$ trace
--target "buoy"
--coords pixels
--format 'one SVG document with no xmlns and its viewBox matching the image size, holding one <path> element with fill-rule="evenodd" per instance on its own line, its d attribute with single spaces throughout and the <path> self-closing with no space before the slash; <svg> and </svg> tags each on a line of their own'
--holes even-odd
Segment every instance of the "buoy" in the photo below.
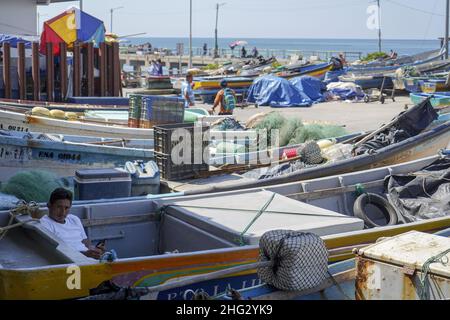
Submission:
<svg viewBox="0 0 450 320">
<path fill-rule="evenodd" d="M 42 107 L 33 107 L 31 111 L 32 115 L 39 116 L 49 116 L 49 109 Z"/>
<path fill-rule="evenodd" d="M 68 120 L 73 121 L 78 120 L 78 115 L 74 112 L 65 112 L 65 116 L 67 119 Z"/>
<path fill-rule="evenodd" d="M 51 117 L 61 119 L 65 119 L 65 112 L 61 110 L 55 109 L 53 111 L 52 109 L 49 113 Z"/>
</svg>

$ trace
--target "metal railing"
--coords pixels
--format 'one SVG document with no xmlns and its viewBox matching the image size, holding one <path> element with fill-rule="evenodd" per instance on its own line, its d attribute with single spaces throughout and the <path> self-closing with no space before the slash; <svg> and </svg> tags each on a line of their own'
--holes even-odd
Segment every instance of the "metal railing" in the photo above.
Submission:
<svg viewBox="0 0 450 320">
<path fill-rule="evenodd" d="M 362 58 L 363 52 L 355 51 L 332 51 L 310 50 L 276 49 L 258 49 L 258 54 L 267 58 L 273 56 L 280 59 L 288 59 L 293 56 L 298 56 L 306 58 L 313 56 L 317 57 L 320 60 L 328 61 L 333 56 L 337 57 L 339 53 L 343 52 L 347 60 L 350 61 L 360 60 Z M 224 58 L 237 57 L 241 57 L 241 49 L 237 48 L 233 50 L 226 48 L 221 48 L 218 53 L 219 57 Z M 203 56 L 212 57 L 214 53 L 214 48 L 207 48 L 206 55 L 202 47 L 194 47 L 192 51 L 194 56 Z M 124 47 L 120 49 L 122 54 L 136 54 L 139 50 L 134 47 Z M 164 55 L 173 56 L 178 55 L 176 49 L 165 49 L 160 52 Z M 186 57 L 189 53 L 189 49 L 185 49 L 182 55 Z M 142 51 L 142 54 L 154 54 L 154 52 Z M 247 50 L 247 57 L 251 56 L 251 50 Z"/>
</svg>

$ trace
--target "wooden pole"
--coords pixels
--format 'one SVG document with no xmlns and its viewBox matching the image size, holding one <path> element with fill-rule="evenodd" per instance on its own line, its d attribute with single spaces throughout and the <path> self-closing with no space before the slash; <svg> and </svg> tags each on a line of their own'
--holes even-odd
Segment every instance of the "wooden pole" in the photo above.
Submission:
<svg viewBox="0 0 450 320">
<path fill-rule="evenodd" d="M 87 77 L 87 92 L 88 96 L 94 96 L 94 50 L 93 43 L 89 42 L 91 43 L 87 43 L 87 73 L 86 71 Z"/>
<path fill-rule="evenodd" d="M 107 95 L 109 96 L 113 96 L 113 88 L 114 84 L 113 73 L 113 49 L 112 45 L 108 45 L 107 48 L 107 86 L 108 84 Z"/>
<path fill-rule="evenodd" d="M 40 71 L 39 50 L 39 43 L 33 41 L 32 46 L 32 68 L 33 90 L 33 100 L 36 101 L 40 101 Z"/>
<path fill-rule="evenodd" d="M 10 70 L 11 64 L 10 60 L 11 56 L 10 51 L 10 43 L 5 42 L 3 45 L 3 71 L 4 91 L 4 98 L 9 99 L 11 99 L 12 94 L 11 91 L 11 83 Z"/>
<path fill-rule="evenodd" d="M 104 42 L 100 44 L 99 58 L 100 58 L 99 68 L 100 78 L 100 96 L 106 96 L 107 86 L 107 46 Z"/>
<path fill-rule="evenodd" d="M 73 52 L 73 95 L 77 97 L 81 95 L 81 70 L 80 66 L 81 60 L 80 43 L 74 43 Z"/>
<path fill-rule="evenodd" d="M 116 96 L 115 97 L 119 96 L 120 92 L 120 83 L 121 85 L 120 76 L 120 68 L 119 49 L 119 45 L 117 42 L 113 42 L 112 47 L 113 55 L 112 59 L 113 59 L 112 67 L 113 79 L 113 92 L 112 96 Z"/>
<path fill-rule="evenodd" d="M 61 100 L 65 100 L 67 93 L 67 44 L 65 43 L 61 43 L 59 44 L 60 54 L 60 82 Z"/>
<path fill-rule="evenodd" d="M 19 99 L 23 100 L 27 100 L 26 91 L 26 80 L 25 59 L 25 44 L 22 42 L 18 42 L 17 46 L 18 54 L 18 68 L 17 68 L 19 87 Z"/>
<path fill-rule="evenodd" d="M 53 43 L 47 43 L 46 46 L 46 60 L 47 82 L 47 101 L 49 102 L 53 102 L 54 100 L 54 64 L 53 47 Z"/>
</svg>

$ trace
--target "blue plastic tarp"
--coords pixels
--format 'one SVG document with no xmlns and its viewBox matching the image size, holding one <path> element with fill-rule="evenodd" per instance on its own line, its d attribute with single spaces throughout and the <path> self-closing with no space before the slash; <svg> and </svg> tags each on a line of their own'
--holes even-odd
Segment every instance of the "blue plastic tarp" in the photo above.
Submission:
<svg viewBox="0 0 450 320">
<path fill-rule="evenodd" d="M 31 41 L 26 40 L 22 38 L 16 36 L 4 34 L 0 34 L 0 44 L 2 44 L 5 42 L 9 42 L 11 46 L 11 47 L 16 48 L 18 42 L 22 42 L 24 43 L 26 48 L 31 48 Z"/>
<path fill-rule="evenodd" d="M 302 107 L 311 106 L 313 102 L 306 94 L 299 90 L 289 81 L 285 79 L 271 75 L 268 75 L 255 79 L 248 93 L 248 102 L 262 106 L 281 107 Z"/>
<path fill-rule="evenodd" d="M 364 96 L 365 95 L 361 92 L 352 88 L 332 88 L 334 89 L 330 89 L 328 92 L 336 96 L 339 96 L 341 100 L 350 100 L 356 98 L 363 98 Z"/>
<path fill-rule="evenodd" d="M 303 76 L 297 77 L 289 80 L 297 89 L 305 94 L 315 103 L 326 101 L 322 93 L 326 90 L 326 85 L 320 80 L 316 78 L 309 76 Z"/>
</svg>

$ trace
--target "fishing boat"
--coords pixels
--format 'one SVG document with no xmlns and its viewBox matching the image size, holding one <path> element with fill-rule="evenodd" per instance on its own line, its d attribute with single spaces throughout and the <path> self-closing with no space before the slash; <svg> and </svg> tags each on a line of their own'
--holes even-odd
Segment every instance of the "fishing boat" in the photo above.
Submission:
<svg viewBox="0 0 450 320">
<path fill-rule="evenodd" d="M 357 75 L 351 74 L 349 75 L 339 76 L 339 81 L 344 82 L 350 82 L 354 83 L 359 86 L 364 90 L 373 88 L 384 89 L 393 89 L 393 83 L 392 78 L 387 76 L 381 75 Z"/>
<path fill-rule="evenodd" d="M 450 135 L 450 122 L 435 125 L 430 122 L 423 131 L 404 140 L 381 147 L 368 153 L 358 155 L 335 161 L 329 161 L 323 164 L 308 166 L 294 170 L 268 176 L 264 173 L 253 176 L 246 175 L 230 174 L 228 170 L 221 175 L 219 171 L 208 177 L 204 177 L 197 179 L 178 181 L 166 181 L 169 188 L 176 192 L 183 192 L 187 195 L 245 189 L 257 187 L 265 187 L 282 183 L 311 179 L 359 170 L 370 169 L 413 160 L 435 154 L 439 150 L 447 147 Z M 429 99 L 412 108 L 408 112 L 401 114 L 388 124 L 364 137 L 358 137 L 344 142 L 341 147 L 351 146 L 364 144 L 372 137 L 379 135 L 388 128 L 394 126 L 404 119 L 409 119 L 410 115 L 419 113 L 426 109 L 431 110 Z M 438 118 L 439 114 L 435 113 L 433 121 Z M 418 123 L 416 118 L 413 122 Z M 425 119 L 422 114 L 420 118 Z"/>
<path fill-rule="evenodd" d="M 448 280 L 448 273 L 443 273 L 441 268 L 433 268 L 432 275 L 427 275 L 434 284 L 424 288 L 418 276 L 412 277 L 402 272 L 396 272 L 399 264 L 405 265 L 409 263 L 412 271 L 416 271 L 416 275 L 424 271 L 424 267 L 427 257 L 432 258 L 434 252 L 441 253 L 449 246 L 450 228 L 430 235 L 415 231 L 404 233 L 377 243 L 356 251 L 358 257 L 333 264 L 328 267 L 330 277 L 317 286 L 299 291 L 286 291 L 278 290 L 274 286 L 263 284 L 250 288 L 229 292 L 213 298 L 217 300 L 231 300 L 235 299 L 244 300 L 353 300 L 391 300 L 448 299 L 450 293 L 443 284 Z M 379 272 L 369 272 L 379 267 L 383 264 L 383 273 Z M 369 281 L 374 281 L 379 286 L 370 286 Z M 421 252 L 427 252 L 428 256 L 421 257 Z M 391 246 L 386 251 L 386 245 Z M 438 243 L 444 245 L 439 247 Z"/>
<path fill-rule="evenodd" d="M 25 110 L 30 110 L 36 107 L 44 107 L 50 110 L 58 109 L 67 112 L 83 113 L 87 111 L 128 111 L 129 107 L 129 98 L 107 97 L 100 97 L 96 98 L 92 97 L 79 97 L 71 101 L 77 101 L 73 103 L 61 103 L 25 100 L 7 99 L 0 99 L 0 107 L 6 106 L 7 107 L 13 107 Z"/>
<path fill-rule="evenodd" d="M 440 158 L 436 156 L 405 164 L 353 173 L 316 180 L 305 181 L 273 187 L 291 195 L 287 197 L 270 190 L 246 190 L 213 195 L 169 198 L 107 200 L 100 202 L 75 202 L 70 212 L 81 218 L 91 242 L 106 239 L 108 248 L 114 248 L 119 258 L 109 262 L 94 261 L 73 250 L 27 215 L 19 214 L 29 211 L 35 218 L 46 212 L 44 206 L 39 214 L 36 207 L 24 206 L 12 211 L 16 223 L 7 228 L 8 232 L 0 241 L 0 299 L 68 299 L 113 292 L 107 288 L 128 287 L 137 289 L 164 285 L 149 298 L 166 300 L 181 299 L 191 299 L 202 290 L 212 296 L 223 294 L 231 287 L 237 290 L 256 286 L 262 284 L 256 273 L 256 269 L 246 267 L 258 260 L 259 248 L 255 243 L 263 232 L 287 225 L 288 229 L 306 230 L 313 229 L 320 234 L 329 253 L 329 262 L 337 263 L 353 257 L 352 249 L 365 247 L 381 237 L 393 236 L 413 230 L 432 233 L 450 227 L 450 216 L 403 224 L 362 230 L 360 220 L 331 210 L 346 211 L 354 195 L 357 183 L 361 182 L 370 193 L 383 188 L 379 180 L 392 173 L 405 173 L 418 170 Z M 232 272 L 218 277 L 197 279 L 192 282 L 176 282 L 185 277 L 225 271 L 230 268 L 239 266 L 247 269 Z M 6 226 L 12 213 L 0 211 L 0 225 Z M 249 222 L 263 209 L 267 213 L 247 229 Z M 298 202 L 295 197 L 308 200 L 311 204 Z M 321 203 L 322 208 L 311 205 Z M 235 219 L 225 218 L 231 214 Z M 248 245 L 241 246 L 241 241 Z"/>
<path fill-rule="evenodd" d="M 360 73 L 371 73 L 373 74 L 383 72 L 381 73 L 385 73 L 390 71 L 394 71 L 399 68 L 410 66 L 414 66 L 421 65 L 431 62 L 441 60 L 445 52 L 441 49 L 439 50 L 434 50 L 421 53 L 414 55 L 402 57 L 392 60 L 375 61 L 365 64 L 353 65 L 347 68 L 347 71 L 355 74 Z"/>
<path fill-rule="evenodd" d="M 127 161 L 141 160 L 149 161 L 154 159 L 153 150 L 153 140 L 138 141 L 134 140 L 110 139 L 75 137 L 71 140 L 69 136 L 59 137 L 55 135 L 38 133 L 28 133 L 0 130 L 0 181 L 4 182 L 19 172 L 26 170 L 42 170 L 52 172 L 61 177 L 74 176 L 76 170 L 85 169 L 95 169 L 123 167 Z M 139 149 L 135 147 L 139 145 L 146 145 L 148 149 Z"/>
<path fill-rule="evenodd" d="M 291 72 L 289 71 L 284 71 L 276 73 L 274 74 L 277 76 L 288 79 L 301 76 L 308 76 L 315 77 L 320 79 L 324 79 L 326 73 L 332 70 L 333 70 L 334 66 L 333 63 L 320 63 L 322 64 L 318 64 L 306 65 L 300 69 L 300 71 Z"/>
<path fill-rule="evenodd" d="M 450 105 L 450 92 L 436 92 L 434 93 L 410 93 L 410 98 L 412 102 L 412 103 L 416 104 L 421 102 L 429 98 L 431 103 L 434 108 L 441 109 L 443 110 L 448 108 Z"/>
</svg>

